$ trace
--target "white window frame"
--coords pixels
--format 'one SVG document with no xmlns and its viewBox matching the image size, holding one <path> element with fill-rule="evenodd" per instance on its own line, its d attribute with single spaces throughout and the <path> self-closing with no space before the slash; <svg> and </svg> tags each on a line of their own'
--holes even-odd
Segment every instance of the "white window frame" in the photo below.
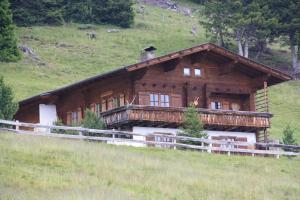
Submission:
<svg viewBox="0 0 300 200">
<path fill-rule="evenodd" d="M 154 106 L 158 107 L 159 105 L 159 94 L 157 94 L 151 93 L 150 96 L 150 106 Z"/>
<path fill-rule="evenodd" d="M 72 111 L 71 114 L 71 124 L 74 125 L 72 124 L 77 124 L 79 120 L 78 119 L 78 112 L 76 111 Z"/>
<path fill-rule="evenodd" d="M 186 66 L 183 70 L 183 75 L 186 76 L 190 76 L 191 74 L 191 69 L 187 67 Z"/>
<path fill-rule="evenodd" d="M 201 77 L 202 76 L 202 72 L 201 68 L 195 68 L 194 71 L 194 75 L 197 77 Z M 197 73 L 198 72 L 200 73 Z"/>
<path fill-rule="evenodd" d="M 212 101 L 211 104 L 211 109 L 218 110 L 222 109 L 222 103 L 219 101 Z"/>
<path fill-rule="evenodd" d="M 163 107 L 170 107 L 170 96 L 165 94 L 160 94 L 160 106 Z"/>
</svg>

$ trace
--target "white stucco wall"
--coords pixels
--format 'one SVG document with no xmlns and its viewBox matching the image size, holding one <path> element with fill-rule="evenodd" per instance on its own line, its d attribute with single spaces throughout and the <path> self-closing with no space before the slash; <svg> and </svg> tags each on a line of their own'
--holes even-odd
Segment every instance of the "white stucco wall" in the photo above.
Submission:
<svg viewBox="0 0 300 200">
<path fill-rule="evenodd" d="M 247 142 L 251 143 L 255 143 L 256 141 L 256 137 L 255 133 L 241 132 L 220 131 L 219 131 L 205 131 L 208 135 L 210 140 L 212 136 L 226 136 L 241 137 L 245 137 L 247 138 Z M 133 133 L 137 133 L 146 135 L 156 133 L 167 133 L 175 135 L 181 130 L 179 129 L 164 128 L 146 127 L 133 127 Z M 146 137 L 142 138 L 140 139 L 146 139 L 144 138 Z"/>
</svg>

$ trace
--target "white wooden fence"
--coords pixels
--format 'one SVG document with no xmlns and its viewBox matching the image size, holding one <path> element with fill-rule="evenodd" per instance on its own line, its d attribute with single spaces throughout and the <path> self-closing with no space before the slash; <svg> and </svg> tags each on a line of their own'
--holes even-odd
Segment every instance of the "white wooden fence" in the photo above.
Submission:
<svg viewBox="0 0 300 200">
<path fill-rule="evenodd" d="M 3 130 L 25 135 L 53 137 L 97 141 L 115 144 L 119 143 L 128 144 L 141 144 L 155 146 L 179 147 L 185 149 L 213 152 L 218 152 L 227 153 L 228 155 L 235 154 L 242 154 L 256 156 L 254 155 L 269 156 L 274 156 L 278 158 L 280 155 L 291 156 L 300 156 L 300 146 L 290 145 L 285 145 L 273 143 L 255 143 L 232 141 L 213 140 L 200 138 L 195 138 L 182 136 L 159 134 L 152 134 L 152 136 L 157 136 L 171 139 L 177 142 L 164 142 L 129 139 L 135 136 L 145 136 L 144 134 L 134 133 L 125 131 L 109 130 L 105 130 L 89 129 L 81 127 L 75 127 L 47 125 L 29 123 L 25 123 L 16 121 L 0 120 L 0 125 L 13 126 L 12 128 L 0 128 Z M 52 130 L 78 131 L 79 135 L 72 135 L 57 133 L 51 133 Z M 190 141 L 202 143 L 204 145 L 195 145 L 180 143 L 182 141 Z M 266 149 L 271 148 L 274 150 L 263 150 L 240 148 L 241 147 L 261 147 Z M 20 129 L 20 127 L 25 128 L 40 129 L 44 129 L 44 131 L 32 131 Z M 92 133 L 99 136 L 87 136 L 86 133 Z M 284 151 L 281 149 L 288 149 L 291 151 Z M 214 147 L 214 145 L 219 145 L 222 147 Z M 129 138 L 120 138 L 126 136 Z"/>
</svg>

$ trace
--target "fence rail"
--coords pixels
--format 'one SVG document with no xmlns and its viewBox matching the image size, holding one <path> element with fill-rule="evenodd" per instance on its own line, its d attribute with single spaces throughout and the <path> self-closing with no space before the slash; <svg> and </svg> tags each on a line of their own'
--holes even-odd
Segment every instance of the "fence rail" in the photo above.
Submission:
<svg viewBox="0 0 300 200">
<path fill-rule="evenodd" d="M 146 136 L 142 134 L 125 131 L 109 130 L 103 130 L 91 129 L 80 127 L 57 126 L 51 125 L 45 125 L 29 123 L 25 123 L 16 121 L 0 120 L 0 124 L 14 126 L 14 128 L 1 128 L 4 130 L 22 134 L 27 135 L 39 136 L 54 137 L 70 139 L 77 139 L 86 140 L 107 142 L 112 144 L 115 143 L 123 143 L 130 144 L 134 143 L 138 144 L 164 146 L 173 147 L 177 147 L 187 149 L 198 150 L 210 152 L 221 152 L 226 153 L 229 155 L 232 153 L 238 154 L 261 155 L 269 155 L 276 156 L 277 158 L 281 155 L 292 156 L 299 156 L 300 146 L 291 145 L 287 145 L 272 143 L 254 143 L 234 141 L 229 141 L 215 140 L 200 138 L 194 138 L 190 137 L 173 135 L 157 134 L 151 134 L 154 136 L 158 136 L 175 140 L 177 142 L 163 142 L 142 140 L 123 138 L 118 138 L 121 136 L 126 136 L 130 137 L 137 136 Z M 77 131 L 81 134 L 77 135 L 70 135 L 58 133 L 51 133 L 51 130 Z M 45 129 L 49 131 L 40 132 L 21 130 L 20 127 Z M 275 148 L 275 150 L 264 150 L 250 149 L 236 148 L 241 146 L 246 147 L 253 147 Z M 190 141 L 202 143 L 205 145 L 196 145 L 181 143 L 179 143 L 183 141 Z M 84 133 L 100 134 L 98 136 L 89 136 Z M 292 152 L 284 151 L 281 149 L 287 149 Z M 214 147 L 215 143 L 217 145 L 222 145 L 219 147 Z M 227 147 L 222 147 L 223 146 L 229 146 Z M 235 148 L 231 148 L 234 146 Z"/>
</svg>

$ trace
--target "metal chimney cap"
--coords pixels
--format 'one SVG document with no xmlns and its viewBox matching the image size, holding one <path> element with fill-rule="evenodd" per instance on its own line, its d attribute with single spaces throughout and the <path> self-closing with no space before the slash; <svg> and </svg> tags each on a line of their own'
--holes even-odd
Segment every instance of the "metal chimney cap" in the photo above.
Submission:
<svg viewBox="0 0 300 200">
<path fill-rule="evenodd" d="M 143 51 L 148 52 L 154 51 L 158 49 L 153 46 L 149 46 L 149 47 L 143 49 Z"/>
</svg>

